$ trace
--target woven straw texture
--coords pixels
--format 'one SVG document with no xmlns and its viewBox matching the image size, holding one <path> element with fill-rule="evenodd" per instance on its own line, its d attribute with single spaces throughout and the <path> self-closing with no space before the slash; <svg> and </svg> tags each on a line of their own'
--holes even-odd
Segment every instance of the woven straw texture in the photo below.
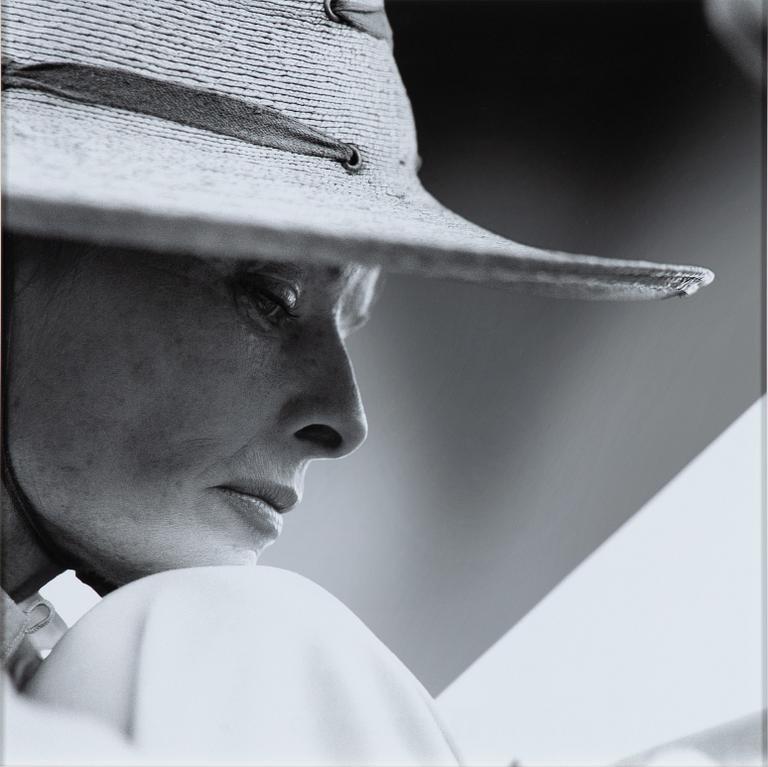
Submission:
<svg viewBox="0 0 768 767">
<path fill-rule="evenodd" d="M 589 298 L 648 298 L 690 294 L 713 277 L 703 268 L 604 259 L 539 250 L 493 235 L 446 210 L 423 190 L 416 175 L 417 149 L 411 109 L 387 42 L 328 18 L 321 0 L 77 0 L 7 0 L 3 7 L 4 54 L 20 64 L 66 62 L 118 68 L 227 95 L 273 108 L 361 149 L 363 168 L 353 175 L 335 161 L 259 146 L 163 119 L 107 107 L 85 105 L 31 90 L 15 89 L 3 92 L 3 124 L 5 224 L 22 231 L 205 255 L 360 262 L 379 265 L 389 270 L 523 286 L 541 293 Z"/>
</svg>

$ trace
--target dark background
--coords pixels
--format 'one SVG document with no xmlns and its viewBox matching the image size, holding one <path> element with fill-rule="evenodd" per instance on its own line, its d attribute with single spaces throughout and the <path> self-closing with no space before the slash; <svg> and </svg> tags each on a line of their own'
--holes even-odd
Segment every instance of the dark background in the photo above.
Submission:
<svg viewBox="0 0 768 767">
<path fill-rule="evenodd" d="M 410 1 L 388 3 L 397 60 L 412 101 L 420 140 L 423 182 L 443 203 L 487 228 L 528 244 L 607 256 L 702 264 L 716 271 L 716 282 L 692 299 L 644 303 L 580 303 L 432 280 L 391 276 L 372 322 L 350 344 L 371 427 L 367 444 L 345 461 L 311 470 L 306 500 L 263 561 L 307 574 L 355 610 L 435 694 L 441 691 L 760 396 L 762 384 L 762 111 L 759 87 L 744 75 L 709 29 L 700 2 Z"/>
</svg>

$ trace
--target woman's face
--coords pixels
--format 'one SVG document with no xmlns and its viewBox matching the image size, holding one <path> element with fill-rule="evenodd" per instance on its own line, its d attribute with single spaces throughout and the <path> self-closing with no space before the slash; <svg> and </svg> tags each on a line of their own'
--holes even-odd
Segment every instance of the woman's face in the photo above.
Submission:
<svg viewBox="0 0 768 767">
<path fill-rule="evenodd" d="M 19 481 L 52 536 L 98 575 L 117 585 L 146 574 L 175 567 L 253 562 L 280 532 L 283 513 L 300 501 L 306 467 L 311 459 L 339 457 L 357 448 L 366 436 L 366 421 L 345 344 L 345 336 L 366 319 L 378 273 L 361 267 L 303 266 L 262 262 L 213 261 L 66 245 L 47 255 L 33 242 L 12 252 L 17 264 L 11 340 L 11 373 L 8 417 L 10 453 Z"/>
</svg>

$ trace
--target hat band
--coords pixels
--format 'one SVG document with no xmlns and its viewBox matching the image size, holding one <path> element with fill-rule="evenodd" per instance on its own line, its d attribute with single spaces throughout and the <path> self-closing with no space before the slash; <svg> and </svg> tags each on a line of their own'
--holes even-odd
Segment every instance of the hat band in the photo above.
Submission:
<svg viewBox="0 0 768 767">
<path fill-rule="evenodd" d="M 4 59 L 2 63 L 2 89 L 19 88 L 37 90 L 81 103 L 117 108 L 148 115 L 238 139 L 254 145 L 264 146 L 300 154 L 336 160 L 350 172 L 358 171 L 362 163 L 358 148 L 353 144 L 343 142 L 272 108 L 206 90 L 149 77 L 125 70 L 79 64 L 55 62 L 20 66 L 12 60 Z"/>
</svg>

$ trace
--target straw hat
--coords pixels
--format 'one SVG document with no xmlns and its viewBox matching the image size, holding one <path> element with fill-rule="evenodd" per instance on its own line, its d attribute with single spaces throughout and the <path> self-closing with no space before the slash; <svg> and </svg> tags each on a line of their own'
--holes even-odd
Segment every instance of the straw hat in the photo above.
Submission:
<svg viewBox="0 0 768 767">
<path fill-rule="evenodd" d="M 448 211 L 422 188 L 417 177 L 418 157 L 411 109 L 392 55 L 391 34 L 379 0 L 8 0 L 3 6 L 4 194 L 5 225 L 17 231 L 202 255 L 343 261 L 381 265 L 384 269 L 498 284 L 516 284 L 547 294 L 604 298 L 649 298 L 691 294 L 714 278 L 705 268 L 597 258 L 538 249 L 496 236 Z"/>
</svg>

